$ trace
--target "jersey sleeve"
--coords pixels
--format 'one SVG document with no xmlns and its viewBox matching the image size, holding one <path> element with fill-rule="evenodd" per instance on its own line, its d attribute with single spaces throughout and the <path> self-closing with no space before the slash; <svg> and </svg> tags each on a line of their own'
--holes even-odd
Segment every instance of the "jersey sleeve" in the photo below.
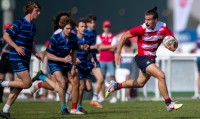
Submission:
<svg viewBox="0 0 200 119">
<path fill-rule="evenodd" d="M 54 54 L 56 50 L 57 42 L 55 38 L 53 37 L 52 36 L 47 47 L 46 51 L 52 54 Z"/>
<path fill-rule="evenodd" d="M 168 27 L 164 27 L 164 35 L 167 36 L 173 36 L 174 38 L 174 34 Z"/>
<path fill-rule="evenodd" d="M 10 26 L 9 29 L 8 27 L 6 31 L 10 36 L 14 37 L 12 36 L 15 36 L 20 29 L 21 24 L 22 26 L 22 21 L 18 20 L 17 20 L 11 25 L 13 26 Z"/>
<path fill-rule="evenodd" d="M 133 37 L 143 35 L 144 31 L 142 27 L 143 26 L 139 26 L 135 27 L 129 30 L 129 31 L 132 36 Z"/>
<path fill-rule="evenodd" d="M 100 36 L 98 35 L 96 40 L 97 40 L 96 44 L 99 44 L 97 45 L 102 44 L 102 42 Z"/>
<path fill-rule="evenodd" d="M 118 39 L 115 37 L 113 37 L 113 39 L 111 43 L 111 46 L 114 46 L 118 44 Z"/>
</svg>

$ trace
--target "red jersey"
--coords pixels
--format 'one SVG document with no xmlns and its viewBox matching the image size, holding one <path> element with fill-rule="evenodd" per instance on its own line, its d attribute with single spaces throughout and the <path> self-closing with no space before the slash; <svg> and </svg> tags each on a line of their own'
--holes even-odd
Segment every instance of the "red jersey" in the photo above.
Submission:
<svg viewBox="0 0 200 119">
<path fill-rule="evenodd" d="M 102 62 L 109 62 L 114 61 L 114 52 L 113 51 L 105 50 L 100 50 L 100 54 L 99 61 Z M 113 40 L 114 36 L 115 35 L 111 34 L 107 36 L 105 36 L 102 34 L 100 35 L 99 35 L 101 42 L 103 45 L 110 45 L 110 47 Z"/>
<path fill-rule="evenodd" d="M 174 36 L 170 29 L 167 27 L 165 23 L 158 21 L 156 24 L 156 26 L 154 30 L 147 28 L 147 27 L 145 23 L 144 24 L 133 28 L 129 30 L 129 31 L 133 37 L 138 37 L 137 46 L 138 44 L 138 56 L 146 56 L 153 60 L 155 60 L 156 56 L 156 52 L 158 48 L 162 42 L 164 37 L 167 36 Z"/>
</svg>

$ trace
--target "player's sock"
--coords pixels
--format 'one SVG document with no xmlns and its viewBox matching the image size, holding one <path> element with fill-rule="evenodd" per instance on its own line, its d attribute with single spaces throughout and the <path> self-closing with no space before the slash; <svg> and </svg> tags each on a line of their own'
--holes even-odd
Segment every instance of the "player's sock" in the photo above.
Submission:
<svg viewBox="0 0 200 119">
<path fill-rule="evenodd" d="M 168 107 L 171 103 L 172 101 L 169 97 L 164 99 L 165 101 L 165 103 Z"/>
<path fill-rule="evenodd" d="M 62 111 L 67 108 L 66 104 L 61 104 L 61 109 Z"/>
<path fill-rule="evenodd" d="M 120 90 L 122 87 L 123 89 L 122 84 L 123 83 L 116 83 L 114 86 L 115 91 L 116 90 Z"/>
<path fill-rule="evenodd" d="M 10 105 L 6 104 L 5 104 L 3 108 L 3 112 L 8 113 L 10 108 Z"/>
<path fill-rule="evenodd" d="M 94 93 L 93 96 L 92 100 L 97 102 L 98 98 L 98 94 L 96 93 Z"/>
<path fill-rule="evenodd" d="M 67 92 L 66 95 L 66 102 L 67 104 L 70 98 L 71 93 L 69 92 Z"/>
<path fill-rule="evenodd" d="M 41 88 L 43 83 L 44 82 L 38 82 L 38 87 Z"/>
<path fill-rule="evenodd" d="M 82 109 L 82 104 L 78 104 L 77 107 L 77 109 Z"/>
<path fill-rule="evenodd" d="M 77 109 L 77 103 L 72 103 L 72 105 L 71 109 Z"/>
<path fill-rule="evenodd" d="M 10 81 L 4 81 L 1 83 L 2 87 L 8 87 L 8 85 Z"/>
<path fill-rule="evenodd" d="M 47 76 L 45 75 L 40 75 L 39 78 L 41 80 L 44 82 L 46 81 Z"/>
</svg>

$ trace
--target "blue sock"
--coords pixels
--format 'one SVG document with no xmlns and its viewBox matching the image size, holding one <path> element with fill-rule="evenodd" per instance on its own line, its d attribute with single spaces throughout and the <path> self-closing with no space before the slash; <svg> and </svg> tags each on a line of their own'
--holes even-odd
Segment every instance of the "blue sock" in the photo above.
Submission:
<svg viewBox="0 0 200 119">
<path fill-rule="evenodd" d="M 45 75 L 40 75 L 39 78 L 41 80 L 44 82 L 46 81 L 47 76 Z"/>
<path fill-rule="evenodd" d="M 61 109 L 62 111 L 67 108 L 66 104 L 61 104 Z"/>
<path fill-rule="evenodd" d="M 82 107 L 82 104 L 78 104 L 77 107 L 79 109 L 83 108 Z"/>
</svg>

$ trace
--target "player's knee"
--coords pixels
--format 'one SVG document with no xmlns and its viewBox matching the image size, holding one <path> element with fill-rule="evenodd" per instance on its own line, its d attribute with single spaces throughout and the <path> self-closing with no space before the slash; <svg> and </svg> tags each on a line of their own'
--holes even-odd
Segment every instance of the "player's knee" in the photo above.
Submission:
<svg viewBox="0 0 200 119">
<path fill-rule="evenodd" d="M 103 77 L 99 77 L 97 81 L 97 85 L 98 84 L 102 85 L 104 82 Z"/>
<path fill-rule="evenodd" d="M 23 88 L 26 89 L 30 88 L 32 85 L 32 83 L 28 82 L 26 84 L 25 82 Z"/>
<path fill-rule="evenodd" d="M 85 91 L 90 92 L 92 91 L 92 87 L 91 86 L 87 86 L 85 89 Z"/>
<path fill-rule="evenodd" d="M 62 84 L 60 86 L 61 89 L 66 90 L 66 83 Z"/>
<path fill-rule="evenodd" d="M 162 72 L 159 72 L 157 77 L 155 77 L 159 80 L 161 80 L 165 79 L 165 76 L 164 72 L 160 71 Z"/>
<path fill-rule="evenodd" d="M 80 90 L 85 90 L 85 85 L 84 84 L 80 84 L 79 89 Z"/>
<path fill-rule="evenodd" d="M 145 84 L 143 83 L 138 83 L 139 88 L 143 88 Z"/>
</svg>

